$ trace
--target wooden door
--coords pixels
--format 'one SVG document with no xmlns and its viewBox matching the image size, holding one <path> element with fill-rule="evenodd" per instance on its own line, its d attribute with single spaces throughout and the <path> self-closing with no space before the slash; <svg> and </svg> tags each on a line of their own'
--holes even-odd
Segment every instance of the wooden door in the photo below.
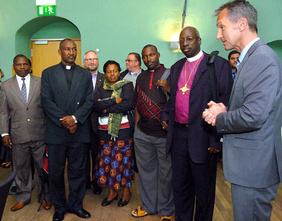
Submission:
<svg viewBox="0 0 282 221">
<path fill-rule="evenodd" d="M 32 71 L 34 76 L 36 76 L 41 77 L 42 71 L 47 68 L 54 65 L 60 63 L 61 59 L 60 55 L 58 54 L 59 44 L 61 40 L 51 40 L 39 39 L 37 40 L 31 40 L 31 53 Z M 77 53 L 76 64 L 81 65 L 81 43 L 80 39 L 71 39 L 74 40 L 77 46 Z"/>
</svg>

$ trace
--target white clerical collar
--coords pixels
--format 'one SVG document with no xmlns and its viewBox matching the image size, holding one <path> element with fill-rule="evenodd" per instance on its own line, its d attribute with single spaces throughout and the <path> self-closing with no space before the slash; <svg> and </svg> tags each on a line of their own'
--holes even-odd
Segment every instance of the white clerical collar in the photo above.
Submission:
<svg viewBox="0 0 282 221">
<path fill-rule="evenodd" d="M 200 50 L 200 52 L 196 55 L 193 57 L 187 58 L 188 62 L 193 62 L 199 59 L 203 54 L 202 50 Z"/>
<path fill-rule="evenodd" d="M 69 70 L 71 70 L 71 66 L 66 65 L 66 69 Z"/>
</svg>

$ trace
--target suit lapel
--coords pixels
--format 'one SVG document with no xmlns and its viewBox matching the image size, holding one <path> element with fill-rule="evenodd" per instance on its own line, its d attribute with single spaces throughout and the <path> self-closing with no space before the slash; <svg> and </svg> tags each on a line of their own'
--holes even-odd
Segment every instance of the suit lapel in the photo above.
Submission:
<svg viewBox="0 0 282 221">
<path fill-rule="evenodd" d="M 103 74 L 102 74 L 98 72 L 97 74 L 97 78 L 94 93 L 96 91 L 98 87 L 100 87 L 101 84 L 103 84 Z"/>
<path fill-rule="evenodd" d="M 183 58 L 176 67 L 174 72 L 175 74 L 175 75 L 171 77 L 172 82 L 171 85 L 175 85 L 174 91 L 175 93 L 175 95 L 178 87 L 178 82 L 183 66 L 186 60 L 186 58 Z"/>
<path fill-rule="evenodd" d="M 28 105 L 27 104 L 24 99 L 20 90 L 16 77 L 16 74 L 13 78 L 13 79 L 10 85 L 11 89 L 12 92 L 13 90 L 13 92 L 21 101 L 24 105 Z"/>
<path fill-rule="evenodd" d="M 192 91 L 193 89 L 199 81 L 200 79 L 203 75 L 203 74 L 207 69 L 208 68 L 206 64 L 207 62 L 208 55 L 205 54 L 204 57 L 199 65 L 194 78 L 191 89 Z"/>
<path fill-rule="evenodd" d="M 31 74 L 30 77 L 30 86 L 28 100 L 28 105 L 30 104 L 34 96 L 35 92 L 39 85 L 39 80 L 33 76 Z"/>
<path fill-rule="evenodd" d="M 78 66 L 76 66 L 73 73 L 73 76 L 70 90 L 69 91 L 67 106 L 69 106 L 71 102 L 72 99 L 74 98 L 79 86 L 80 82 L 80 80 L 82 76 L 79 72 L 78 70 Z"/>
<path fill-rule="evenodd" d="M 253 44 L 247 52 L 245 56 L 241 62 L 237 70 L 237 74 L 235 79 L 233 85 L 229 101 L 228 106 L 229 107 L 233 97 L 234 93 L 235 85 L 237 84 L 237 80 L 238 80 L 241 73 L 241 69 L 242 70 L 244 66 L 247 62 L 249 58 L 254 52 L 258 47 L 259 46 L 264 44 L 263 40 L 259 39 L 261 40 L 259 40 Z"/>
<path fill-rule="evenodd" d="M 66 78 L 64 72 L 63 68 L 61 67 L 61 63 L 57 65 L 57 69 L 56 69 L 54 74 L 56 81 L 57 79 L 57 85 L 58 83 L 59 87 L 64 95 L 65 95 L 66 99 L 69 97 L 69 91 L 70 91 L 68 87 Z"/>
</svg>

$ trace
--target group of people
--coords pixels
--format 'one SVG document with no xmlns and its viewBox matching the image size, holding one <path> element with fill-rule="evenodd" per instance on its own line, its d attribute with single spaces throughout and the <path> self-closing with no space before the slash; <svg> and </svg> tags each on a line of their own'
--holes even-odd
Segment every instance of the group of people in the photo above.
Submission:
<svg viewBox="0 0 282 221">
<path fill-rule="evenodd" d="M 185 56 L 168 69 L 159 60 L 160 54 L 156 46 L 149 44 L 143 47 L 141 56 L 134 52 L 129 54 L 126 60 L 127 71 L 121 73 L 120 63 L 112 60 L 107 61 L 103 67 L 104 74 L 98 72 L 99 61 L 96 52 L 91 50 L 84 54 L 83 68 L 75 64 L 77 50 L 75 42 L 69 38 L 61 41 L 58 52 L 61 57 L 61 62 L 44 70 L 41 79 L 30 74 L 31 64 L 26 56 L 17 54 L 12 64 L 17 75 L 2 83 L 0 114 L 0 130 L 4 145 L 12 150 L 13 164 L 17 174 L 15 179 L 17 187 L 16 203 L 10 210 L 15 211 L 20 209 L 30 202 L 31 194 L 31 180 L 30 163 L 32 158 L 35 166 L 40 200 L 44 209 L 50 209 L 52 204 L 55 208 L 54 221 L 62 221 L 67 212 L 75 214 L 82 218 L 90 218 L 91 214 L 83 208 L 83 204 L 86 188 L 90 188 L 92 183 L 94 194 L 101 194 L 103 186 L 108 188 L 108 195 L 100 204 L 106 207 L 118 198 L 118 190 L 122 189 L 122 195 L 117 205 L 121 207 L 128 205 L 132 194 L 130 190 L 137 167 L 139 191 L 142 204 L 132 211 L 131 215 L 136 218 L 158 214 L 161 221 L 179 220 L 212 220 L 214 207 L 217 163 L 217 157 L 223 146 L 223 164 L 225 177 L 231 183 L 234 217 L 235 221 L 250 220 L 270 220 L 272 208 L 271 202 L 275 197 L 282 175 L 282 154 L 281 131 L 282 94 L 281 87 L 282 80 L 281 63 L 277 56 L 257 35 L 257 12 L 252 5 L 244 0 L 237 0 L 224 4 L 213 13 L 217 18 L 217 39 L 221 40 L 226 50 L 236 49 L 229 56 L 228 61 L 219 56 L 202 52 L 200 32 L 194 27 L 188 26 L 181 31 L 179 38 L 180 49 Z M 46 146 L 48 147 L 49 186 L 43 181 L 43 164 Z M 69 196 L 66 200 L 64 174 L 66 159 L 69 185 Z M 147 70 L 141 70 L 141 57 Z"/>
</svg>

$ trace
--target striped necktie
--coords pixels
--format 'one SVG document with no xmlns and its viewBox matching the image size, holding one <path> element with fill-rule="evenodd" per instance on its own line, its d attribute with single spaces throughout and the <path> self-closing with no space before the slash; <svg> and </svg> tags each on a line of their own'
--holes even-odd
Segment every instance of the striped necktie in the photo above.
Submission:
<svg viewBox="0 0 282 221">
<path fill-rule="evenodd" d="M 25 78 L 22 78 L 23 84 L 22 85 L 21 92 L 24 99 L 27 104 L 27 93 L 25 81 Z"/>
</svg>

